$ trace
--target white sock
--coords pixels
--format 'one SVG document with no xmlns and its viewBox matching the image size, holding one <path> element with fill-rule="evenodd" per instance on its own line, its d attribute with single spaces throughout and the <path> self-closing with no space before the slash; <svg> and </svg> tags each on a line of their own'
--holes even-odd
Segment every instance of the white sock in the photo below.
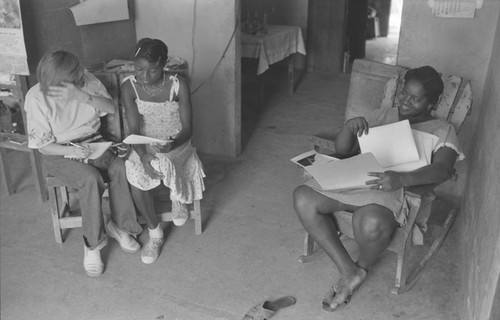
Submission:
<svg viewBox="0 0 500 320">
<path fill-rule="evenodd" d="M 164 234 L 162 228 L 161 229 L 160 225 L 159 223 L 155 229 L 149 229 L 149 234 L 150 238 L 163 238 Z"/>
</svg>

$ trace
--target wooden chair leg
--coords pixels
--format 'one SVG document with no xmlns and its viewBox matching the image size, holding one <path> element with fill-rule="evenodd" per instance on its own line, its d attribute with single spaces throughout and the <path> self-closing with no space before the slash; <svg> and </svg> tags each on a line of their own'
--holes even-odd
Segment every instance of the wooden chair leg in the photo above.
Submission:
<svg viewBox="0 0 500 320">
<path fill-rule="evenodd" d="M 57 243 L 62 244 L 63 242 L 62 233 L 60 223 L 61 212 L 60 207 L 60 199 L 58 198 L 57 187 L 50 187 L 48 191 L 49 191 L 49 197 L 51 214 L 52 218 L 53 228 L 55 236 L 55 239 Z"/>
<path fill-rule="evenodd" d="M 409 255 L 409 251 L 412 245 L 412 235 L 410 229 L 410 233 L 405 239 L 397 253 L 397 261 L 396 272 L 395 287 L 391 291 L 392 293 L 397 295 L 403 292 L 403 288 L 406 288 L 407 276 L 408 263 Z"/>
<path fill-rule="evenodd" d="M 407 291 L 412 288 L 415 284 L 420 278 L 423 270 L 428 263 L 432 258 L 438 251 L 442 244 L 455 218 L 456 214 L 456 209 L 452 209 L 448 214 L 443 225 L 439 229 L 439 234 L 437 235 L 427 253 L 414 269 L 409 272 L 407 270 L 401 275 L 405 277 L 403 281 L 401 281 L 400 286 L 396 285 L 396 288 L 392 292 L 396 294 L 400 294 Z"/>
<path fill-rule="evenodd" d="M 192 216 L 195 221 L 195 231 L 197 235 L 201 234 L 202 232 L 202 228 L 201 209 L 201 201 L 199 200 L 197 200 L 193 202 L 194 209 L 191 214 L 192 214 Z"/>
<path fill-rule="evenodd" d="M 306 232 L 305 234 L 303 251 L 303 255 L 302 255 L 298 258 L 299 262 L 306 263 L 311 261 L 314 260 L 314 245 L 315 241 L 314 240 L 310 234 Z"/>
</svg>

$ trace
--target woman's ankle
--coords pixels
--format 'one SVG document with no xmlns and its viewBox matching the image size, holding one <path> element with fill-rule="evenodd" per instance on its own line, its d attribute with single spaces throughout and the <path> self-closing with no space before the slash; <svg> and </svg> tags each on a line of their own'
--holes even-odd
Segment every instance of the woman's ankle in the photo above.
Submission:
<svg viewBox="0 0 500 320">
<path fill-rule="evenodd" d="M 158 223 L 155 228 L 152 228 L 148 227 L 149 233 L 150 238 L 163 238 L 164 234 L 162 229 L 159 223 Z"/>
</svg>

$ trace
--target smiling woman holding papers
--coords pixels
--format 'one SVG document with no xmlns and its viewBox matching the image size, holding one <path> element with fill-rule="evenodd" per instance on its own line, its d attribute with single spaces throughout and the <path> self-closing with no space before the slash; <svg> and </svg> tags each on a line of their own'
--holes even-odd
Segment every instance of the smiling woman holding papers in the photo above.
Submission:
<svg viewBox="0 0 500 320">
<path fill-rule="evenodd" d="M 333 311 L 338 307 L 349 302 L 351 297 L 365 279 L 368 271 L 380 254 L 388 246 L 395 228 L 406 223 L 406 217 L 401 212 L 404 187 L 437 183 L 447 180 L 452 174 L 455 161 L 463 159 L 464 155 L 459 148 L 454 128 L 450 124 L 431 117 L 431 110 L 438 100 L 443 91 L 443 83 L 439 75 L 433 68 L 427 66 L 407 71 L 404 86 L 397 97 L 397 108 L 377 109 L 366 118 L 361 117 L 348 119 L 335 141 L 336 151 L 342 155 L 354 155 L 360 153 L 358 138 L 369 133 L 370 128 L 405 120 L 409 121 L 411 128 L 435 135 L 438 141 L 433 150 L 431 163 L 410 172 L 385 171 L 368 173 L 366 184 L 370 187 L 340 192 L 323 190 L 312 180 L 294 190 L 294 207 L 303 226 L 325 251 L 334 263 L 340 273 L 340 278 L 324 298 L 323 308 L 328 311 Z M 355 239 L 359 247 L 359 256 L 356 262 L 352 260 L 339 238 L 331 213 L 342 210 L 354 213 L 352 221 Z"/>
</svg>

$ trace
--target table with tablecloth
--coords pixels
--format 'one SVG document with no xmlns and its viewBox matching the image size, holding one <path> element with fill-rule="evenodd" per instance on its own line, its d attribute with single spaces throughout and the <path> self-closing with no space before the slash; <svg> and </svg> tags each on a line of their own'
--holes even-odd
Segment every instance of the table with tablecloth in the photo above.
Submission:
<svg viewBox="0 0 500 320">
<path fill-rule="evenodd" d="M 257 74 L 259 75 L 265 72 L 272 64 L 288 58 L 288 72 L 291 89 L 293 93 L 294 77 L 294 73 L 293 54 L 298 53 L 306 56 L 306 51 L 302 34 L 301 28 L 297 26 L 279 25 L 270 25 L 266 28 L 268 33 L 259 33 L 255 35 L 242 33 L 241 38 L 241 56 L 244 58 L 251 58 L 258 59 Z"/>
</svg>

